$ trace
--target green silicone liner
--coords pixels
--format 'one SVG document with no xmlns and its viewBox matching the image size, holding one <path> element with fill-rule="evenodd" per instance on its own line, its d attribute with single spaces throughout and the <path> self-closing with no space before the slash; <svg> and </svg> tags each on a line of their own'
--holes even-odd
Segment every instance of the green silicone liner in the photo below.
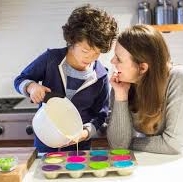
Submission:
<svg viewBox="0 0 183 182">
<path fill-rule="evenodd" d="M 100 169 L 104 169 L 110 167 L 110 163 L 106 162 L 90 162 L 89 165 L 90 168 L 98 170 Z"/>
<path fill-rule="evenodd" d="M 113 149 L 115 150 L 111 150 L 110 153 L 114 155 L 121 155 L 130 154 L 130 150 L 124 149 Z"/>
</svg>

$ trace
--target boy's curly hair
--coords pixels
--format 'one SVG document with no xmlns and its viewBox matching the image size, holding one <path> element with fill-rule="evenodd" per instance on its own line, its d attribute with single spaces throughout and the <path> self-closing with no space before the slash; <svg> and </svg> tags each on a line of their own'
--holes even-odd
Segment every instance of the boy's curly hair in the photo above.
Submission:
<svg viewBox="0 0 183 182">
<path fill-rule="evenodd" d="M 87 4 L 87 5 L 74 9 L 67 22 L 64 26 L 62 26 L 64 38 L 66 41 L 68 45 L 72 45 L 85 39 L 91 47 L 95 47 L 99 48 L 102 53 L 104 53 L 108 52 L 111 48 L 113 40 L 117 37 L 118 29 L 117 24 L 114 18 L 107 14 L 107 12 L 103 10 L 101 10 L 97 8 L 92 8 L 90 4 Z"/>
</svg>

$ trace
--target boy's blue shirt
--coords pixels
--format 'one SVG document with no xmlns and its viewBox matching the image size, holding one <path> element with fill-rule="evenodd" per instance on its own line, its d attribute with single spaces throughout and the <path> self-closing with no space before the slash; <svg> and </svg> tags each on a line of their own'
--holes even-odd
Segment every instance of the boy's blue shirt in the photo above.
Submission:
<svg viewBox="0 0 183 182">
<path fill-rule="evenodd" d="M 95 126 L 96 130 L 100 128 L 100 126 L 104 123 L 106 118 L 108 114 L 109 104 L 109 88 L 108 73 L 106 69 L 99 61 L 95 61 L 94 68 L 97 77 L 97 81 L 91 85 L 78 92 L 73 96 L 71 100 L 78 110 L 80 114 L 84 124 L 90 122 Z M 49 49 L 41 55 L 25 68 L 18 77 L 14 80 L 14 85 L 17 91 L 20 93 L 19 87 L 21 83 L 25 80 L 32 80 L 36 82 L 42 81 L 42 85 L 43 85 L 51 89 L 51 91 L 65 95 L 65 90 L 59 69 L 59 66 L 65 57 L 67 52 L 67 48 L 60 49 Z"/>
</svg>

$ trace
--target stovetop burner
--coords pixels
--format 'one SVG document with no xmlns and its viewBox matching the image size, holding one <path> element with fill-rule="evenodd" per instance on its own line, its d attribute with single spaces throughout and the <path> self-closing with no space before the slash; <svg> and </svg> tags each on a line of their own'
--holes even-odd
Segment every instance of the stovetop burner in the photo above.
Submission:
<svg viewBox="0 0 183 182">
<path fill-rule="evenodd" d="M 38 108 L 38 105 L 36 109 L 35 105 L 34 107 L 28 107 L 24 106 L 27 105 L 29 106 L 30 99 L 28 98 L 0 98 L 0 124 L 5 123 L 10 121 L 13 122 L 19 122 L 32 121 L 32 119 L 34 116 Z M 21 105 L 23 107 L 20 107 Z M 18 105 L 19 107 L 17 107 Z M 18 108 L 15 108 L 16 107 Z"/>
<path fill-rule="evenodd" d="M 24 113 L 33 112 L 35 113 L 37 111 L 38 107 L 38 105 L 33 105 L 32 103 L 28 103 L 30 102 L 29 99 L 25 98 L 0 98 L 0 115 L 2 115 L 4 113 L 8 114 L 11 113 Z"/>
<path fill-rule="evenodd" d="M 18 103 L 24 99 L 25 98 L 0 98 L 0 112 L 2 112 L 8 110 L 12 110 L 14 106 L 18 104 Z"/>
</svg>

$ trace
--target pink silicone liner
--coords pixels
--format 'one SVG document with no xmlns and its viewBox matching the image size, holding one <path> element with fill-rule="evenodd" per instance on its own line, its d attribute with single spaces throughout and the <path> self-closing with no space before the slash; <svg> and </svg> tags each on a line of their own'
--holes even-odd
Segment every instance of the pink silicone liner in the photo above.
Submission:
<svg viewBox="0 0 183 182">
<path fill-rule="evenodd" d="M 46 156 L 49 157 L 61 157 L 66 156 L 66 153 L 64 152 L 49 152 L 51 153 L 47 153 Z"/>
<path fill-rule="evenodd" d="M 83 162 L 87 159 L 85 157 L 79 156 L 72 156 L 67 158 L 67 162 Z"/>
<path fill-rule="evenodd" d="M 117 156 L 113 156 L 110 158 L 114 161 L 118 161 L 131 160 L 131 156 L 129 155 L 115 155 Z"/>
</svg>

